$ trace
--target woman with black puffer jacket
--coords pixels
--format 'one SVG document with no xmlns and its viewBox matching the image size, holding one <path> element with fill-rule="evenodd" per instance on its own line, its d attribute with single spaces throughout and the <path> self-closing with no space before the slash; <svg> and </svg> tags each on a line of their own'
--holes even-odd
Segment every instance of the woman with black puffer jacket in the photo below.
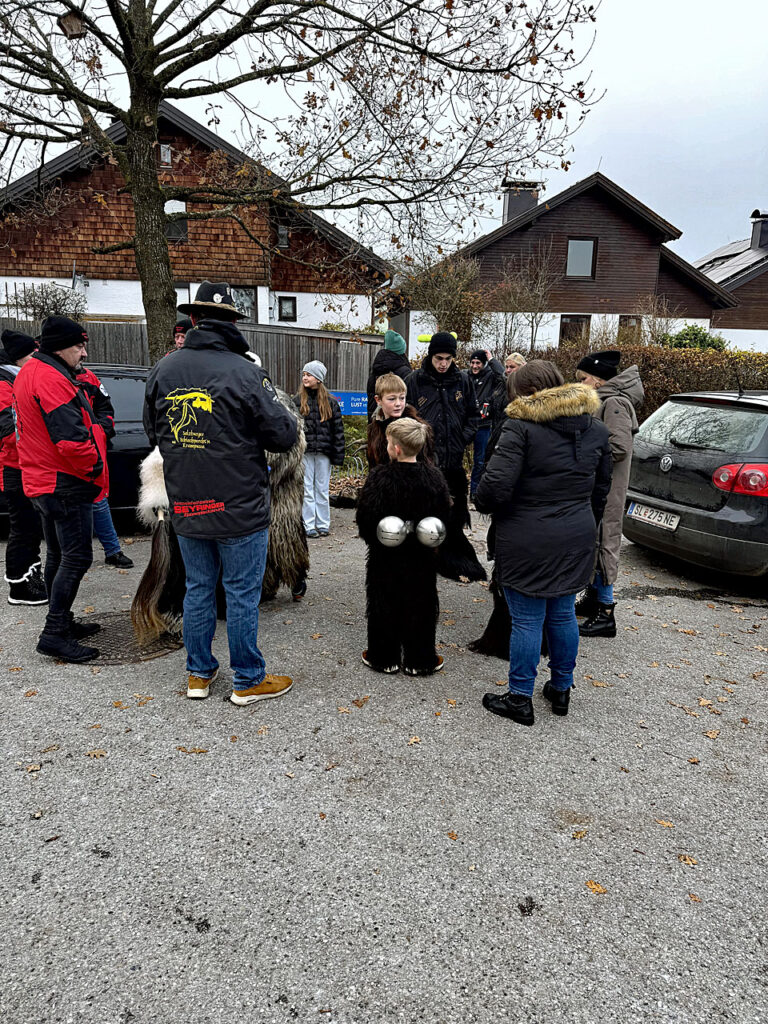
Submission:
<svg viewBox="0 0 768 1024">
<path fill-rule="evenodd" d="M 345 455 L 345 443 L 343 421 L 338 401 L 328 392 L 324 384 L 328 369 L 320 360 L 312 360 L 304 366 L 302 374 L 302 385 L 293 399 L 303 420 L 306 440 L 306 451 L 304 457 L 304 499 L 302 513 L 306 533 L 309 538 L 328 537 L 330 530 L 329 490 L 331 466 L 342 466 Z"/>
</svg>

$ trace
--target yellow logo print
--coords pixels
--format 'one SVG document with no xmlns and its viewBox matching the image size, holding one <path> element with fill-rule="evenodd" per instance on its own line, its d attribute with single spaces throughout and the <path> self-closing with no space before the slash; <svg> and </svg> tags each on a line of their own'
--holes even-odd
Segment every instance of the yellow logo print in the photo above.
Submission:
<svg viewBox="0 0 768 1024">
<path fill-rule="evenodd" d="M 167 415 L 174 439 L 178 444 L 180 432 L 186 427 L 198 422 L 196 409 L 212 414 L 213 400 L 211 396 L 206 390 L 200 389 L 187 390 L 179 388 L 165 396 L 167 402 L 171 402 Z"/>
</svg>

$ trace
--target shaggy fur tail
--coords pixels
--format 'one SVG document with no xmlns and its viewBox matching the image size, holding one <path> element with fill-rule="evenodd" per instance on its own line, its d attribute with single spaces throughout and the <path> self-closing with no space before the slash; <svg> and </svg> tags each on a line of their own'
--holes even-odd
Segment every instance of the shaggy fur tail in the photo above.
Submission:
<svg viewBox="0 0 768 1024">
<path fill-rule="evenodd" d="M 185 576 L 182 558 L 175 532 L 170 522 L 161 511 L 152 536 L 150 560 L 143 574 L 131 606 L 131 619 L 136 636 L 141 644 L 166 632 L 180 632 L 185 588 Z"/>
<path fill-rule="evenodd" d="M 141 523 L 151 530 L 158 521 L 157 510 L 161 509 L 167 511 L 169 507 L 169 501 L 164 481 L 163 460 L 159 448 L 155 447 L 150 454 L 142 461 L 140 469 L 140 487 L 139 502 L 137 508 L 137 516 Z"/>
</svg>

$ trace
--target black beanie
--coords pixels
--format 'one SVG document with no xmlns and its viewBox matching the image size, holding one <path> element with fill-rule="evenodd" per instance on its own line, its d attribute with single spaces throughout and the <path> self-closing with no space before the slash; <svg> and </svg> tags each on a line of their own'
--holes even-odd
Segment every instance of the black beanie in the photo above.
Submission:
<svg viewBox="0 0 768 1024">
<path fill-rule="evenodd" d="M 457 353 L 457 339 L 451 334 L 443 330 L 432 335 L 429 345 L 427 353 L 429 357 L 439 353 L 447 353 L 455 358 Z"/>
<path fill-rule="evenodd" d="M 175 332 L 181 332 L 185 333 L 192 329 L 194 325 L 191 319 L 185 316 L 178 319 L 175 325 Z"/>
<path fill-rule="evenodd" d="M 602 352 L 591 353 L 580 360 L 576 369 L 606 381 L 615 377 L 619 371 L 619 364 L 621 356 L 621 351 L 610 350 Z"/>
<path fill-rule="evenodd" d="M 81 325 L 67 317 L 59 316 L 50 316 L 43 323 L 39 341 L 40 352 L 55 353 L 69 347 L 88 340 L 87 334 Z"/>
<path fill-rule="evenodd" d="M 23 333 L 11 330 L 3 330 L 0 339 L 2 346 L 10 361 L 14 363 L 18 360 L 32 353 L 36 350 L 36 343 L 32 337 Z"/>
<path fill-rule="evenodd" d="M 487 364 L 488 358 L 484 350 L 476 350 L 471 353 L 470 358 L 470 362 L 472 359 L 476 359 L 480 361 L 485 365 Z"/>
</svg>

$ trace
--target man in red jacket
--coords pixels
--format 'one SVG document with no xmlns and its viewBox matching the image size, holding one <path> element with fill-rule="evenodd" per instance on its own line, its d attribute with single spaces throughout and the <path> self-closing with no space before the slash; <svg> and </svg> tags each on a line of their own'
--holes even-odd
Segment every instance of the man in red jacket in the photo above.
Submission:
<svg viewBox="0 0 768 1024">
<path fill-rule="evenodd" d="M 41 572 L 40 545 L 42 534 L 39 516 L 28 498 L 24 495 L 19 464 L 12 404 L 15 379 L 21 366 L 30 359 L 36 348 L 35 340 L 26 334 L 5 329 L 1 334 L 0 363 L 0 489 L 3 493 L 9 517 L 9 532 L 6 554 L 5 580 L 9 585 L 8 604 L 42 605 L 47 603 L 47 595 Z"/>
<path fill-rule="evenodd" d="M 106 435 L 75 378 L 75 368 L 86 355 L 87 336 L 82 326 L 67 318 L 55 316 L 43 322 L 38 353 L 19 371 L 13 392 L 17 429 L 17 443 L 24 490 L 40 513 L 47 547 L 45 578 L 50 607 L 36 650 L 68 662 L 83 662 L 96 658 L 99 650 L 78 642 L 99 631 L 99 625 L 76 622 L 71 610 L 81 581 L 92 562 L 93 503 L 107 494 Z"/>
</svg>

